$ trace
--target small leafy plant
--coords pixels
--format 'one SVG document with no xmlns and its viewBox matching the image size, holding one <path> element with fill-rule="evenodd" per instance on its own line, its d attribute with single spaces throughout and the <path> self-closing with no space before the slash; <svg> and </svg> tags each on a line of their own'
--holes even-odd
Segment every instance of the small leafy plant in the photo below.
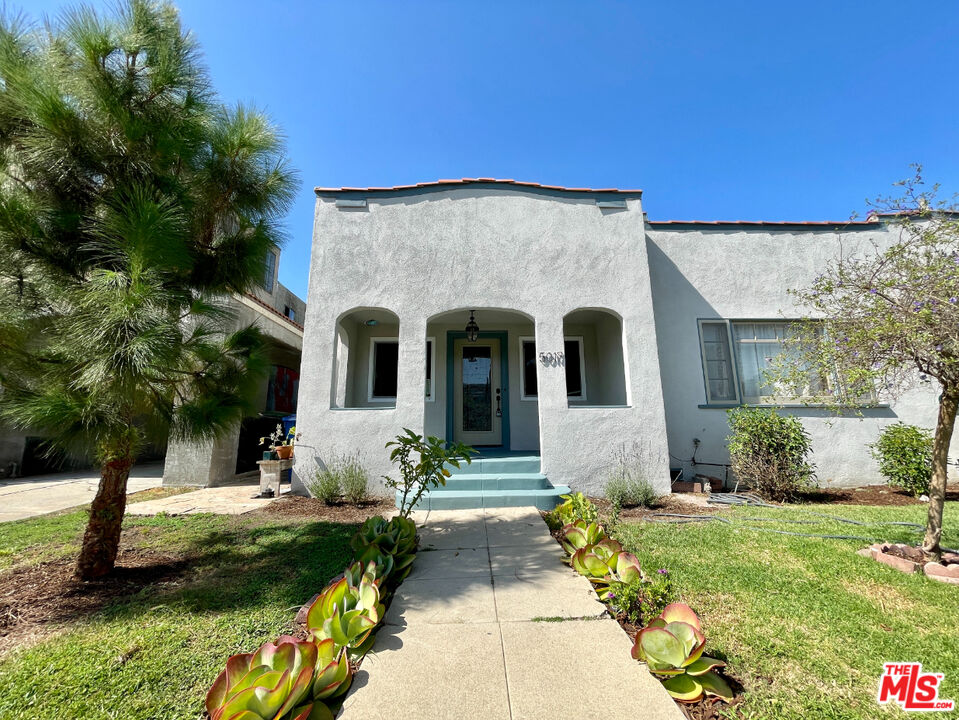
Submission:
<svg viewBox="0 0 959 720">
<path fill-rule="evenodd" d="M 339 471 L 341 478 L 341 485 L 344 499 L 349 503 L 355 505 L 362 505 L 369 497 L 370 476 L 368 472 L 359 461 L 358 456 L 354 454 L 343 459 Z"/>
<path fill-rule="evenodd" d="M 564 501 L 549 514 L 559 523 L 559 527 L 579 521 L 589 524 L 596 522 L 598 515 L 598 509 L 583 493 L 579 492 L 560 496 Z"/>
<path fill-rule="evenodd" d="M 812 450 L 810 437 L 798 418 L 779 415 L 774 409 L 752 408 L 737 408 L 727 412 L 732 434 L 727 438 L 732 470 L 738 479 L 746 484 L 766 499 L 781 502 L 792 500 L 802 490 L 813 484 L 815 480 L 814 467 L 806 460 Z"/>
<path fill-rule="evenodd" d="M 889 485 L 901 488 L 917 497 L 929 493 L 929 486 L 932 475 L 933 437 L 929 431 L 916 426 L 897 422 L 886 427 L 882 430 L 877 441 L 869 445 L 873 456 L 879 463 L 880 472 L 886 479 Z"/>
<path fill-rule="evenodd" d="M 259 438 L 259 445 L 263 445 L 268 443 L 268 449 L 273 452 L 277 447 L 292 446 L 300 439 L 302 433 L 297 433 L 295 426 L 291 427 L 288 432 L 284 433 L 282 424 L 277 424 L 275 431 L 270 436 Z"/>
<path fill-rule="evenodd" d="M 322 500 L 329 505 L 335 504 L 341 497 L 348 503 L 359 505 L 367 500 L 369 493 L 369 474 L 359 461 L 357 454 L 341 456 L 331 452 L 323 469 L 317 469 L 312 479 L 307 485 L 312 496 Z"/>
<path fill-rule="evenodd" d="M 700 618 L 684 603 L 672 603 L 644 629 L 637 633 L 632 652 L 633 658 L 646 663 L 651 673 L 660 677 L 664 687 L 671 696 L 683 702 L 697 702 L 705 695 L 715 696 L 730 702 L 734 696 L 731 688 L 720 676 L 713 672 L 714 668 L 726 666 L 724 662 L 702 655 L 706 640 L 702 632 Z"/>
<path fill-rule="evenodd" d="M 675 592 L 667 570 L 661 568 L 655 573 L 642 575 L 642 577 L 628 582 L 613 581 L 609 583 L 607 601 L 613 611 L 624 615 L 627 621 L 634 625 L 645 626 L 661 613 L 675 599 Z"/>
<path fill-rule="evenodd" d="M 403 432 L 394 440 L 387 443 L 386 448 L 392 448 L 390 455 L 391 461 L 399 466 L 400 479 L 384 475 L 385 485 L 389 488 L 402 494 L 398 505 L 401 517 L 408 518 L 424 493 L 433 488 L 444 484 L 451 473 L 445 466 L 449 465 L 459 469 L 461 462 L 471 463 L 471 456 L 478 453 L 472 447 L 459 443 L 447 443 L 439 438 L 432 436 L 424 437 L 405 427 Z"/>
</svg>

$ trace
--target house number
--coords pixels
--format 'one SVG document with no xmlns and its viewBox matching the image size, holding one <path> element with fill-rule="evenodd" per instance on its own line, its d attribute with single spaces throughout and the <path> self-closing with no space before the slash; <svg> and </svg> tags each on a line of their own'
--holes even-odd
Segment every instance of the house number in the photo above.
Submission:
<svg viewBox="0 0 959 720">
<path fill-rule="evenodd" d="M 565 356 L 564 352 L 558 352 L 554 353 L 550 352 L 540 352 L 539 355 L 540 362 L 545 366 L 550 367 L 558 367 L 565 366 Z"/>
</svg>

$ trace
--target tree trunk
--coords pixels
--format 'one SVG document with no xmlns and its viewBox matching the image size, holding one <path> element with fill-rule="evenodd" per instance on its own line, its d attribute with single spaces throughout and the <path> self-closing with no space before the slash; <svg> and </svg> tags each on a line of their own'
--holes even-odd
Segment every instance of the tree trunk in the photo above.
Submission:
<svg viewBox="0 0 959 720">
<path fill-rule="evenodd" d="M 948 454 L 959 404 L 959 388 L 955 387 L 944 388 L 940 400 L 938 417 L 933 447 L 932 477 L 929 492 L 930 499 L 927 520 L 926 532 L 922 549 L 927 558 L 937 561 L 941 558 L 940 542 L 942 531 L 942 522 L 947 480 L 948 464 Z"/>
<path fill-rule="evenodd" d="M 101 478 L 96 496 L 92 504 L 89 518 L 76 568 L 76 577 L 82 580 L 89 580 L 105 576 L 113 570 L 118 550 L 123 519 L 125 510 L 127 482 L 133 462 L 132 456 L 111 459 L 104 463 L 101 469 Z"/>
</svg>

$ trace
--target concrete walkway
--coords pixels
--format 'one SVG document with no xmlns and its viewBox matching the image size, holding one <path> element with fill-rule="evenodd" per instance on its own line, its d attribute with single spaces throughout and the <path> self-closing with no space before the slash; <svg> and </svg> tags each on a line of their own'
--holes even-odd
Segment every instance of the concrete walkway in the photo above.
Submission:
<svg viewBox="0 0 959 720">
<path fill-rule="evenodd" d="M 0 522 L 19 520 L 90 503 L 94 498 L 99 482 L 99 473 L 95 470 L 81 470 L 27 477 L 0 481 Z M 153 463 L 133 467 L 128 483 L 128 494 L 160 486 L 162 482 L 163 463 Z"/>
<path fill-rule="evenodd" d="M 255 481 L 251 483 L 236 484 L 210 488 L 205 488 L 185 493 L 128 505 L 126 514 L 133 515 L 152 516 L 161 513 L 172 515 L 182 515 L 204 513 L 236 515 L 243 514 L 270 504 L 274 499 L 253 498 L 259 493 L 259 482 Z"/>
<path fill-rule="evenodd" d="M 417 512 L 422 543 L 411 574 L 398 590 L 372 652 L 364 660 L 344 705 L 343 720 L 366 720 L 402 717 L 412 720 L 478 718 L 485 720 L 568 718 L 607 720 L 679 719 L 683 717 L 659 682 L 630 656 L 631 641 L 596 598 L 590 583 L 562 563 L 562 550 L 550 535 L 538 512 L 531 508 Z"/>
</svg>

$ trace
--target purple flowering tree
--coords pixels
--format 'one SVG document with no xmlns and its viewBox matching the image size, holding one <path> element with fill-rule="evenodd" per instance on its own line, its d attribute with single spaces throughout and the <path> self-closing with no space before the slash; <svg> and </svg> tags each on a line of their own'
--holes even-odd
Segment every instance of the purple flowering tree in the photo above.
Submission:
<svg viewBox="0 0 959 720">
<path fill-rule="evenodd" d="M 839 255 L 808 288 L 792 292 L 813 318 L 821 319 L 822 323 L 803 323 L 795 342 L 795 352 L 786 353 L 776 380 L 791 382 L 793 389 L 807 383 L 811 369 L 832 380 L 828 393 L 831 404 L 846 408 L 874 404 L 881 395 L 893 396 L 922 379 L 938 382 L 940 390 L 928 515 L 923 550 L 928 557 L 938 559 L 947 476 L 948 451 L 959 404 L 959 205 L 937 199 L 938 186 L 925 187 L 919 165 L 914 177 L 896 184 L 902 188 L 902 196 L 874 200 L 871 211 L 896 225 L 899 237 L 891 246 L 872 244 L 867 248 L 842 249 Z"/>
</svg>

